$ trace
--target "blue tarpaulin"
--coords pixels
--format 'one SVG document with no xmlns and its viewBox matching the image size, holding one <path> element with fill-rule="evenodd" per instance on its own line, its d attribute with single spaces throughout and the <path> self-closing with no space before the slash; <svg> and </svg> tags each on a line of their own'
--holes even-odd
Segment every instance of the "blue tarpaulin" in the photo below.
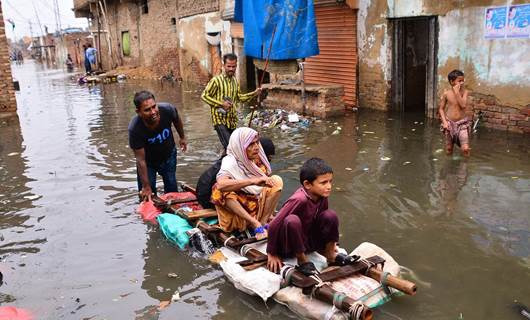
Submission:
<svg viewBox="0 0 530 320">
<path fill-rule="evenodd" d="M 246 55 L 261 59 L 266 59 L 275 25 L 276 30 L 272 45 L 270 56 L 270 60 L 284 60 L 308 57 L 319 54 L 316 22 L 312 0 L 262 0 L 258 1 L 248 0 L 235 0 L 235 20 L 244 23 L 244 45 Z"/>
</svg>

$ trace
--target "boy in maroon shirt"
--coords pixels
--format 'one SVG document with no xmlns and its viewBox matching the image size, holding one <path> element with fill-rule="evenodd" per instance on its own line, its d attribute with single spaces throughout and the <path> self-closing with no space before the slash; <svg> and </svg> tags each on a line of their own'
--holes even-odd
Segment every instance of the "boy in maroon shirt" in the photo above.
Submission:
<svg viewBox="0 0 530 320">
<path fill-rule="evenodd" d="M 354 262 L 354 258 L 343 254 L 337 254 L 336 249 L 339 236 L 337 214 L 332 210 L 328 209 L 328 200 L 332 187 L 333 169 L 320 158 L 311 158 L 304 163 L 300 172 L 300 181 L 302 185 L 286 202 L 269 226 L 268 231 L 268 240 L 267 249 L 268 259 L 267 268 L 273 272 L 279 272 L 283 263 L 282 259 L 296 257 L 299 270 L 307 275 L 316 274 L 316 269 L 313 263 L 308 260 L 306 253 L 316 251 L 326 257 L 329 263 L 343 265 Z"/>
</svg>

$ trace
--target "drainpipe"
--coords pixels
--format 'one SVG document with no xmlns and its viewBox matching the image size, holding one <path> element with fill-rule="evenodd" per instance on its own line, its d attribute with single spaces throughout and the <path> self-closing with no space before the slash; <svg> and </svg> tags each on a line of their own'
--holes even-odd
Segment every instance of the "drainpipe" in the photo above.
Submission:
<svg viewBox="0 0 530 320">
<path fill-rule="evenodd" d="M 304 59 L 301 59 L 297 61 L 300 69 L 301 83 L 301 90 L 302 100 L 303 106 L 302 113 L 305 117 L 306 113 L 306 94 L 305 89 L 304 70 Z"/>
<path fill-rule="evenodd" d="M 98 57 L 98 69 L 101 70 L 102 70 L 101 53 L 101 28 L 100 13 L 96 3 L 97 18 L 98 32 L 98 51 L 97 49 Z"/>
</svg>

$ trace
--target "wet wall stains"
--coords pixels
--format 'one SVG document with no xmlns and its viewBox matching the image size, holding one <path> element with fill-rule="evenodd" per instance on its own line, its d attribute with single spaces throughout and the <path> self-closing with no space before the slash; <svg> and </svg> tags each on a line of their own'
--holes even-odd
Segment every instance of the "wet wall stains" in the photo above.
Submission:
<svg viewBox="0 0 530 320">
<path fill-rule="evenodd" d="M 389 34 L 388 25 L 386 18 L 388 7 L 385 1 L 363 1 L 359 3 L 358 20 L 359 82 L 359 106 L 363 107 L 383 110 L 387 109 L 388 100 L 387 96 L 390 89 L 388 82 L 391 78 L 391 65 L 390 61 L 391 55 L 391 43 Z"/>
<path fill-rule="evenodd" d="M 232 47 L 230 33 L 230 23 L 221 19 L 219 12 L 211 12 L 213 13 L 201 14 L 190 17 L 183 18 L 179 20 L 179 37 L 181 52 L 181 65 L 182 77 L 184 81 L 198 82 L 200 83 L 204 82 L 204 75 L 208 76 L 212 76 L 212 60 L 208 42 L 206 38 L 206 33 L 220 33 L 221 41 L 220 45 L 221 49 L 221 54 L 232 52 Z M 201 75 L 195 74 L 198 69 Z"/>
<path fill-rule="evenodd" d="M 446 75 L 453 69 L 461 69 L 466 75 L 466 84 L 470 90 L 496 96 L 505 104 L 522 107 L 530 102 L 530 77 L 530 63 L 528 57 L 528 48 L 530 44 L 530 39 L 483 39 L 483 23 L 484 7 L 451 10 L 444 16 L 439 18 L 439 29 L 438 72 L 440 82 L 446 82 Z"/>
<path fill-rule="evenodd" d="M 359 54 L 359 76 L 360 80 L 359 91 L 361 107 L 387 109 L 390 87 L 387 82 L 391 79 L 392 55 L 392 35 L 389 26 L 388 18 L 412 17 L 437 15 L 439 23 L 438 52 L 438 87 L 440 92 L 447 84 L 446 75 L 453 69 L 457 68 L 465 71 L 467 87 L 478 94 L 486 94 L 494 96 L 504 105 L 522 109 L 530 103 L 530 76 L 530 64 L 527 49 L 530 45 L 530 39 L 504 39 L 488 40 L 483 37 L 483 16 L 485 7 L 527 3 L 529 1 L 504 1 L 498 0 L 482 1 L 476 0 L 456 1 L 390 0 L 372 0 L 361 2 L 359 6 L 358 28 Z"/>
</svg>

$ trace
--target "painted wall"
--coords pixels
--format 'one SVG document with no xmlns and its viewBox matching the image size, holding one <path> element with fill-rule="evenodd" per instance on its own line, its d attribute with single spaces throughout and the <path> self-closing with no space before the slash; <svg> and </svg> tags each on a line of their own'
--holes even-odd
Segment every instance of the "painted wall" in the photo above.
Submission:
<svg viewBox="0 0 530 320">
<path fill-rule="evenodd" d="M 204 14 L 200 14 L 180 19 L 178 28 L 179 32 L 178 36 L 180 43 L 180 52 L 181 74 L 184 81 L 202 83 L 206 83 L 212 75 L 210 71 L 211 69 L 211 57 L 208 42 L 206 38 L 206 34 L 220 32 L 221 40 L 221 55 L 232 51 L 232 43 L 230 35 L 230 22 L 222 20 L 218 11 Z"/>
<path fill-rule="evenodd" d="M 530 46 L 530 39 L 484 39 L 483 33 L 484 17 L 484 7 L 473 7 L 461 9 L 451 10 L 444 16 L 439 16 L 439 35 L 438 68 L 439 88 L 443 88 L 447 82 L 446 75 L 453 69 L 457 68 L 463 70 L 466 75 L 466 86 L 475 92 L 494 96 L 505 104 L 511 105 L 517 108 L 522 108 L 530 104 L 530 58 L 528 54 Z"/>
<path fill-rule="evenodd" d="M 486 7 L 528 3 L 528 1 L 500 1 L 496 0 L 484 1 L 476 0 L 462 1 L 386 0 L 369 0 L 360 2 L 358 25 L 360 92 L 360 106 L 363 107 L 387 110 L 390 102 L 390 83 L 392 67 L 392 36 L 387 18 L 394 18 L 437 15 L 439 24 L 438 53 L 438 92 L 447 87 L 446 75 L 453 69 L 462 69 L 466 75 L 466 85 L 480 101 L 486 95 L 503 114 L 502 108 L 514 109 L 524 115 L 530 107 L 530 61 L 528 54 L 530 39 L 484 39 L 484 13 Z"/>
<path fill-rule="evenodd" d="M 388 11 L 388 5 L 386 1 L 378 0 L 366 0 L 359 3 L 357 34 L 358 38 L 359 80 L 359 107 L 386 110 L 388 109 L 390 89 L 391 71 L 391 56 L 392 44 L 387 21 Z"/>
</svg>

